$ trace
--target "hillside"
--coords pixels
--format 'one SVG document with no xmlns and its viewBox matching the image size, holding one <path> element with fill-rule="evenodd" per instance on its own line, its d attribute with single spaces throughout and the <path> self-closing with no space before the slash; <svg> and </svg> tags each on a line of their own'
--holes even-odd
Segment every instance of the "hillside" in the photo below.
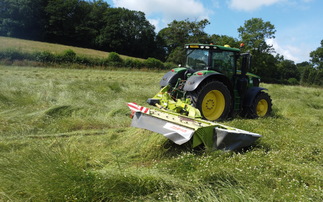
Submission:
<svg viewBox="0 0 323 202">
<path fill-rule="evenodd" d="M 133 102 L 145 105 L 145 100 L 155 94 L 159 89 L 158 82 L 164 73 L 131 71 L 80 70 L 6 66 L 0 66 L 0 164 L 0 201 L 184 201 L 323 201 L 323 138 L 323 89 L 294 86 L 288 86 L 268 84 L 260 84 L 268 89 L 273 101 L 274 116 L 255 120 L 238 118 L 223 123 L 231 126 L 258 133 L 263 136 L 254 146 L 242 152 L 232 152 L 193 150 L 184 146 L 176 146 L 161 135 L 148 131 L 130 127 L 131 121 L 126 103 Z"/>
<path fill-rule="evenodd" d="M 54 54 L 59 54 L 67 50 L 72 50 L 77 54 L 83 56 L 91 57 L 96 58 L 105 58 L 110 54 L 107 52 L 90 49 L 76 47 L 57 44 L 49 43 L 34 41 L 20 39 L 7 37 L 1 37 L 0 35 L 0 51 L 8 50 L 9 49 L 18 50 L 22 52 L 32 53 L 35 52 L 48 51 Z M 132 58 L 132 57 L 121 55 L 122 58 Z"/>
</svg>

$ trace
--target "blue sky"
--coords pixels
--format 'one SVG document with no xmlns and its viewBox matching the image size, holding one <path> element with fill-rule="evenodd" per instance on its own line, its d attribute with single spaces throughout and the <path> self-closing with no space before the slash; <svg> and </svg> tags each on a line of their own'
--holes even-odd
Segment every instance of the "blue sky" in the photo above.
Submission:
<svg viewBox="0 0 323 202">
<path fill-rule="evenodd" d="M 276 30 L 275 39 L 266 42 L 273 45 L 277 53 L 284 55 L 285 59 L 289 59 L 297 62 L 310 61 L 309 53 L 320 46 L 320 41 L 323 40 L 323 0 L 105 0 L 112 7 L 123 7 L 131 10 L 142 11 L 146 14 L 146 18 L 156 27 L 156 33 L 161 29 L 168 26 L 166 25 L 174 20 L 183 20 L 188 19 L 193 21 L 195 20 L 208 19 L 211 24 L 206 27 L 205 31 L 209 34 L 227 35 L 232 37 L 239 38 L 237 30 L 240 26 L 243 26 L 245 21 L 254 18 L 261 18 L 265 21 L 268 21 L 275 26 Z"/>
</svg>

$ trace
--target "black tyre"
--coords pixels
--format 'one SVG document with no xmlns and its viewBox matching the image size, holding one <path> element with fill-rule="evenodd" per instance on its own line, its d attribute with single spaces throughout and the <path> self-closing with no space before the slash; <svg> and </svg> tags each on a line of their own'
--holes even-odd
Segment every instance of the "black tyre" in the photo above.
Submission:
<svg viewBox="0 0 323 202">
<path fill-rule="evenodd" d="M 270 115 L 272 111 L 272 101 L 270 97 L 267 93 L 264 92 L 260 92 L 255 98 L 252 105 L 246 109 L 245 110 L 245 114 L 248 118 L 252 118 L 265 117 Z"/>
<path fill-rule="evenodd" d="M 230 92 L 227 87 L 222 83 L 218 81 L 213 81 L 208 83 L 203 86 L 201 86 L 196 90 L 190 94 L 190 97 L 194 106 L 195 107 L 199 109 L 203 118 L 211 121 L 220 120 L 226 119 L 228 117 L 231 107 L 231 96 Z"/>
</svg>

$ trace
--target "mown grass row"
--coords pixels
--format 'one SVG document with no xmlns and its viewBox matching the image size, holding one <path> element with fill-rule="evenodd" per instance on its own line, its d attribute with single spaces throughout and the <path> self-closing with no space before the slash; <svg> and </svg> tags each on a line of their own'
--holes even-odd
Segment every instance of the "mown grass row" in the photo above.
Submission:
<svg viewBox="0 0 323 202">
<path fill-rule="evenodd" d="M 319 88 L 262 84 L 273 98 L 274 116 L 267 118 L 254 120 L 237 118 L 224 124 L 259 133 L 263 136 L 256 144 L 244 151 L 232 152 L 193 150 L 185 146 L 176 146 L 161 135 L 147 131 L 130 127 L 129 111 L 126 102 L 136 102 L 144 106 L 147 98 L 153 96 L 159 89 L 158 82 L 163 74 L 157 72 L 85 70 L 0 66 L 0 164 L 0 200 L 5 201 L 153 201 L 157 200 L 168 201 L 323 201 L 323 183 L 322 159 L 323 146 L 322 133 L 323 90 Z"/>
</svg>

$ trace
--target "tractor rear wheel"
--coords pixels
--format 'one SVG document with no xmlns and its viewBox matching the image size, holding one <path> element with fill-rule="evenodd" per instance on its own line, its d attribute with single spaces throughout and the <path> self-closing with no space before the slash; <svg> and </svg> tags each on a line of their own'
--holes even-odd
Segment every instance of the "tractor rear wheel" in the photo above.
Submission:
<svg viewBox="0 0 323 202">
<path fill-rule="evenodd" d="M 200 87 L 191 94 L 191 99 L 194 106 L 200 110 L 202 116 L 206 119 L 212 121 L 226 119 L 229 114 L 231 106 L 231 96 L 230 92 L 226 86 L 222 83 L 218 81 L 213 81 L 211 82 L 206 84 Z"/>
<path fill-rule="evenodd" d="M 263 92 L 260 92 L 256 97 L 254 100 L 252 105 L 246 110 L 246 114 L 248 118 L 253 118 L 264 117 L 269 116 L 272 110 L 272 101 L 270 97 L 267 93 Z"/>
</svg>

